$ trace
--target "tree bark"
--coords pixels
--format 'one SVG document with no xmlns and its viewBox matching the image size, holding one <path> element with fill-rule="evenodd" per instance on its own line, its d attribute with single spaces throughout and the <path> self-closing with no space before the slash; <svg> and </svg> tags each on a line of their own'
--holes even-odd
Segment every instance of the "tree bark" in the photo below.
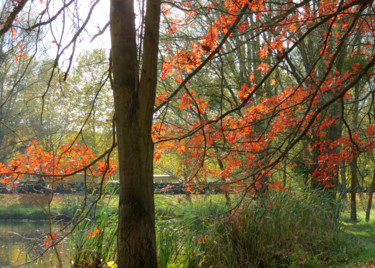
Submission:
<svg viewBox="0 0 375 268">
<path fill-rule="evenodd" d="M 351 220 L 353 221 L 357 221 L 356 199 L 356 195 L 358 187 L 357 168 L 357 157 L 355 156 L 351 162 L 350 164 L 351 172 Z"/>
<path fill-rule="evenodd" d="M 357 175 L 357 164 L 358 152 L 354 152 L 353 158 L 350 164 L 351 174 L 351 220 L 356 221 L 357 221 L 356 199 L 356 194 L 358 190 L 359 186 L 358 176 Z M 354 100 L 352 112 L 353 117 L 351 127 L 351 131 L 353 132 L 357 130 L 358 128 L 359 102 L 360 92 L 360 88 L 357 84 L 354 89 Z"/>
<path fill-rule="evenodd" d="M 112 85 L 115 101 L 115 111 L 116 131 L 118 146 L 120 186 L 119 208 L 118 247 L 118 267 L 157 267 L 155 229 L 153 183 L 153 144 L 151 135 L 153 108 L 155 99 L 157 79 L 157 62 L 160 14 L 160 0 L 148 0 L 145 22 L 145 30 L 142 65 L 137 60 L 137 50 L 135 24 L 135 17 L 133 7 L 133 0 L 111 0 L 111 8 L 110 12 L 112 48 L 111 52 L 113 80 Z M 142 66 L 141 81 L 139 77 L 139 66 Z"/>
<path fill-rule="evenodd" d="M 370 218 L 370 214 L 372 205 L 372 201 L 373 193 L 375 190 L 375 170 L 374 170 L 372 182 L 369 188 L 368 195 L 368 203 L 366 211 L 366 222 L 368 222 Z"/>
<path fill-rule="evenodd" d="M 340 191 L 341 199 L 343 199 L 347 200 L 347 196 L 346 181 L 346 166 L 345 160 L 343 160 L 340 162 L 340 166 L 341 184 Z"/>
</svg>

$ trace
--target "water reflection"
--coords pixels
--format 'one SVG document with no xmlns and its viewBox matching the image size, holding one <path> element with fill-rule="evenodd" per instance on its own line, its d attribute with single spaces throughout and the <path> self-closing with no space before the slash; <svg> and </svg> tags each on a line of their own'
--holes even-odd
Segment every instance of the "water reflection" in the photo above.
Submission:
<svg viewBox="0 0 375 268">
<path fill-rule="evenodd" d="M 10 267 L 24 263 L 28 261 L 27 256 L 28 253 L 31 259 L 41 253 L 45 248 L 43 243 L 43 239 L 38 239 L 49 230 L 49 224 L 45 221 L 0 221 L 0 267 Z M 49 252 L 38 261 L 22 267 L 55 267 L 57 263 L 57 259 Z M 66 265 L 69 260 L 67 258 L 68 254 L 66 252 L 61 255 L 65 259 Z"/>
</svg>

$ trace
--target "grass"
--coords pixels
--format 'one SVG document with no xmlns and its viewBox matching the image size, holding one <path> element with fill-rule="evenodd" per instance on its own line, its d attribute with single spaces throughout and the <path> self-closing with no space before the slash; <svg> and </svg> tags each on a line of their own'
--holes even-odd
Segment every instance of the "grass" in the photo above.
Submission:
<svg viewBox="0 0 375 268">
<path fill-rule="evenodd" d="M 26 220 L 24 219 L 31 220 L 48 220 L 48 216 L 47 215 L 42 209 L 38 208 L 29 208 L 18 207 L 14 208 L 9 208 L 3 209 L 5 208 L 0 208 L 0 219 L 5 220 Z"/>
<path fill-rule="evenodd" d="M 343 214 L 341 223 L 342 223 L 344 233 L 349 245 L 351 245 L 350 256 L 351 257 L 348 261 L 353 265 L 357 265 L 360 267 L 371 264 L 374 265 L 369 267 L 375 266 L 375 209 L 372 210 L 370 216 L 370 221 L 368 222 L 365 221 L 365 208 L 360 204 L 358 213 L 357 214 L 358 221 L 356 223 L 350 220 L 349 208 Z"/>
<path fill-rule="evenodd" d="M 89 214 L 88 218 L 82 221 L 77 227 L 72 234 L 69 241 L 69 246 L 72 250 L 71 259 L 74 264 L 74 267 L 109 267 L 108 263 L 113 262 L 116 258 L 116 252 L 117 224 L 118 220 L 117 209 L 117 199 L 113 194 L 111 198 L 102 197 L 94 207 L 92 213 Z"/>
<path fill-rule="evenodd" d="M 0 208 L 0 220 L 12 220 L 10 219 L 19 220 L 48 220 L 48 203 L 51 197 L 52 196 L 40 194 L 0 194 L 0 203 L 2 204 Z M 51 216 L 60 215 L 64 215 L 72 218 L 82 207 L 84 198 L 82 194 L 55 194 L 51 203 Z M 117 204 L 111 203 L 112 208 L 117 208 Z M 88 199 L 92 199 L 92 197 L 88 195 Z M 92 201 L 88 200 L 88 204 Z"/>
<path fill-rule="evenodd" d="M 208 198 L 178 205 L 173 204 L 173 210 L 167 205 L 165 214 L 160 214 L 157 224 L 157 243 L 161 267 L 318 267 L 330 265 L 336 262 L 342 262 L 342 239 L 338 223 L 334 218 L 324 196 L 316 196 L 306 193 L 299 195 L 274 192 L 263 198 L 255 201 L 248 200 L 247 207 L 243 206 L 241 212 L 233 210 L 230 215 L 223 197 Z"/>
<path fill-rule="evenodd" d="M 294 195 L 283 193 L 273 193 L 261 200 L 253 201 L 248 204 L 248 209 L 242 211 L 239 216 L 234 217 L 228 216 L 228 209 L 225 205 L 225 200 L 220 196 L 196 199 L 191 203 L 183 201 L 165 200 L 159 204 L 157 227 L 157 242 L 160 267 L 363 267 L 375 265 L 375 210 L 370 222 L 366 223 L 364 219 L 363 207 L 359 206 L 358 217 L 360 221 L 356 223 L 350 222 L 346 203 L 335 206 L 324 196 L 302 193 Z M 341 211 L 340 221 L 334 219 L 337 210 Z"/>
<path fill-rule="evenodd" d="M 193 196 L 189 199 L 182 195 L 173 196 L 167 195 L 155 195 L 158 260 L 161 267 L 308 267 L 363 267 L 367 265 L 375 264 L 375 211 L 373 211 L 370 222 L 365 222 L 364 208 L 359 201 L 358 216 L 359 221 L 354 223 L 349 220 L 348 204 L 344 203 L 339 223 L 335 218 L 336 211 L 340 208 L 326 200 L 325 196 L 302 193 L 294 194 L 273 191 L 261 199 L 244 201 L 241 212 L 229 210 L 222 195 L 204 196 Z M 95 263 L 100 258 L 107 263 L 116 259 L 115 243 L 117 214 L 115 214 L 117 206 L 117 196 L 109 203 L 109 197 L 105 197 L 89 221 L 84 221 L 75 232 L 70 243 L 75 253 L 71 256 L 77 263 L 86 264 Z M 40 206 L 43 199 L 36 199 L 32 196 L 22 196 L 0 195 L 0 201 L 4 205 L 0 209 L 0 218 L 12 217 L 7 212 L 11 212 L 13 219 L 17 215 L 31 219 L 44 218 L 45 214 Z M 82 203 L 82 198 L 77 195 L 56 195 L 52 207 L 52 213 L 74 214 Z M 101 230 L 99 234 L 88 239 L 87 235 L 95 231 L 95 229 Z"/>
<path fill-rule="evenodd" d="M 21 220 L 48 220 L 48 215 L 44 209 L 48 209 L 48 201 L 51 197 L 46 195 L 40 194 L 2 194 L 0 197 L 0 201 L 2 205 L 0 208 L 0 219 L 7 220 L 14 219 Z M 64 214 L 68 216 L 72 216 L 75 212 L 68 210 L 70 209 L 74 209 L 74 204 L 68 204 L 68 202 L 73 199 L 76 199 L 75 203 L 78 205 L 80 203 L 78 199 L 81 199 L 76 195 L 69 195 L 68 199 L 66 195 L 55 195 L 52 203 L 51 204 L 51 215 Z"/>
</svg>

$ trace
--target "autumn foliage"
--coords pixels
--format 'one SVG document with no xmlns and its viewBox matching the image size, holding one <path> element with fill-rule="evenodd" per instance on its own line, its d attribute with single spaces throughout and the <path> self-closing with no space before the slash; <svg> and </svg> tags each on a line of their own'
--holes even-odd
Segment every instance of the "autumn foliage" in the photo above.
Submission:
<svg viewBox="0 0 375 268">
<path fill-rule="evenodd" d="M 233 0 L 224 2 L 220 7 L 222 11 L 208 27 L 206 33 L 189 42 L 184 50 L 171 42 L 167 43 L 160 79 L 174 80 L 178 88 L 170 93 L 164 90 L 158 95 L 156 111 L 168 112 L 164 105 L 175 97 L 179 107 L 180 120 L 169 122 L 162 117 L 154 124 L 153 133 L 157 148 L 154 160 L 159 161 L 163 153 L 182 153 L 185 166 L 193 167 L 185 178 L 189 186 L 207 182 L 207 177 L 222 182 L 222 189 L 242 190 L 261 189 L 265 183 L 271 188 L 277 188 L 280 182 L 271 179 L 280 169 L 280 163 L 286 159 L 286 155 L 296 149 L 303 151 L 303 162 L 313 170 L 309 174 L 324 187 L 331 187 L 337 183 L 339 166 L 342 161 L 349 163 L 361 153 L 373 151 L 374 126 L 371 122 L 362 130 L 351 130 L 347 123 L 345 111 L 340 109 L 352 100 L 352 88 L 362 80 L 369 80 L 373 77 L 374 55 L 374 37 L 375 19 L 370 7 L 372 1 L 321 1 L 316 6 L 306 0 L 299 4 L 289 1 L 282 5 L 262 1 Z M 256 40 L 257 36 L 262 36 L 244 82 L 238 85 L 236 97 L 225 89 L 210 94 L 221 95 L 221 105 L 213 106 L 196 84 L 193 77 L 197 71 L 204 67 L 208 60 L 224 61 L 226 53 L 233 53 L 230 43 L 242 38 L 248 42 Z M 184 18 L 170 20 L 167 30 L 172 36 L 191 27 L 203 16 L 212 15 L 215 4 L 210 3 L 201 10 L 194 6 L 193 0 L 177 4 L 183 9 L 190 10 Z M 279 67 L 289 68 L 285 61 L 292 62 L 291 57 L 301 57 L 300 64 L 304 61 L 305 66 L 295 84 L 275 78 L 280 74 Z M 304 42 L 317 49 L 314 61 L 308 62 L 308 56 L 298 54 Z M 208 71 L 212 80 L 227 83 L 224 71 L 219 74 Z M 344 135 L 328 134 L 335 127 L 343 125 Z M 163 4 L 164 15 L 173 17 L 170 11 L 174 5 Z M 355 36 L 363 41 L 357 46 L 350 45 Z M 332 113 L 329 107 L 336 103 L 341 107 Z M 322 33 L 317 40 L 310 37 L 315 32 Z"/>
<path fill-rule="evenodd" d="M 330 107 L 336 103 L 343 107 L 353 99 L 353 86 L 373 78 L 374 54 L 374 20 L 372 0 L 321 1 L 315 4 L 310 1 L 277 3 L 269 3 L 265 1 L 228 0 L 220 2 L 207 2 L 203 7 L 192 1 L 174 1 L 162 4 L 162 14 L 166 21 L 164 31 L 170 38 L 163 48 L 160 81 L 171 81 L 175 88 L 163 87 L 156 96 L 153 138 L 156 145 L 155 162 L 164 154 L 174 152 L 183 155 L 183 164 L 192 167 L 185 177 L 186 186 L 192 191 L 196 184 L 208 183 L 207 177 L 222 182 L 221 188 L 237 191 L 263 188 L 267 183 L 270 188 L 278 188 L 278 180 L 269 179 L 277 172 L 288 154 L 297 148 L 303 152 L 302 162 L 311 168 L 310 175 L 324 187 L 329 187 L 337 183 L 339 166 L 343 161 L 348 163 L 363 152 L 373 152 L 374 126 L 370 120 L 364 128 L 351 130 L 348 125 L 344 107 L 339 111 L 330 112 Z M 41 177 L 64 178 L 85 171 L 95 176 L 114 172 L 114 164 L 107 161 L 97 161 L 88 148 L 74 144 L 63 146 L 54 154 L 44 151 L 34 143 L 6 165 L 1 163 L 2 183 L 15 185 L 21 177 L 36 175 Z M 227 55 L 234 53 L 250 42 L 257 42 L 256 46 L 244 50 L 253 50 L 248 65 L 230 93 L 222 87 L 219 92 L 210 93 L 221 98 L 219 108 L 197 85 L 194 76 L 199 72 L 207 72 L 211 80 L 229 84 L 223 70 L 218 74 L 211 70 L 202 70 L 211 62 L 225 61 Z M 314 49 L 314 56 L 302 54 L 305 43 Z M 192 37 L 183 41 L 173 41 L 179 33 L 186 33 Z M 15 63 L 23 56 L 22 41 L 17 39 L 17 45 L 21 53 L 15 56 Z M 343 128 L 343 135 L 327 134 L 336 126 Z M 294 56 L 303 65 L 297 71 L 292 69 Z M 10 27 L 10 37 L 15 39 L 20 37 L 15 27 Z M 164 119 L 175 112 L 179 113 L 179 119 L 168 120 Z M 176 110 L 167 108 L 172 101 Z M 239 62 L 232 67 L 237 68 L 243 63 Z M 238 40 L 242 40 L 238 46 L 234 46 Z M 284 77 L 295 77 L 293 81 Z M 174 172 L 179 176 L 180 168 Z"/>
<path fill-rule="evenodd" d="M 34 141 L 26 148 L 24 153 L 18 155 L 6 165 L 0 162 L 0 173 L 2 176 L 1 183 L 9 185 L 17 185 L 22 177 L 36 176 L 43 179 L 47 178 L 53 181 L 55 180 L 68 179 L 72 176 L 80 173 L 83 174 L 84 172 L 92 176 L 102 176 L 105 180 L 105 176 L 113 174 L 116 169 L 116 165 L 111 161 L 105 161 L 95 158 L 90 149 L 85 146 L 71 143 L 66 145 L 61 146 L 57 152 L 46 152 L 39 146 L 37 141 Z"/>
<path fill-rule="evenodd" d="M 170 38 L 163 48 L 160 81 L 172 81 L 176 88 L 163 87 L 156 97 L 153 137 L 156 144 L 155 161 L 159 160 L 163 154 L 173 152 L 181 153 L 185 165 L 193 167 L 185 178 L 189 190 L 196 184 L 207 183 L 207 177 L 221 180 L 223 189 L 247 190 L 259 188 L 268 183 L 273 187 L 270 178 L 278 171 L 287 154 L 298 148 L 304 152 L 302 161 L 313 169 L 309 174 L 326 188 L 336 184 L 339 166 L 342 161 L 349 162 L 363 152 L 373 152 L 374 126 L 370 121 L 364 129 L 350 131 L 344 110 L 331 112 L 329 107 L 336 103 L 344 107 L 352 98 L 354 85 L 373 78 L 374 54 L 374 16 L 371 12 L 371 0 L 321 1 L 315 4 L 310 1 L 277 3 L 269 3 L 265 1 L 228 0 L 220 2 L 209 2 L 200 6 L 193 1 L 174 1 L 162 4 L 162 14 L 166 21 L 164 31 Z M 17 184 L 21 177 L 27 175 L 57 178 L 67 177 L 86 170 L 93 176 L 114 171 L 114 164 L 104 161 L 96 161 L 89 149 L 83 146 L 73 145 L 62 146 L 55 154 L 44 152 L 34 143 L 6 165 L 2 164 L 0 172 L 4 175 L 2 183 Z M 220 107 L 216 106 L 196 85 L 195 76 L 199 72 L 208 72 L 211 79 L 228 83 L 224 70 L 218 74 L 205 68 L 211 62 L 224 61 L 226 56 L 256 40 L 257 46 L 244 50 L 252 50 L 250 62 L 230 95 L 224 88 L 212 95 L 221 95 Z M 22 41 L 16 27 L 9 26 L 11 39 L 16 39 L 20 54 L 15 56 L 15 63 L 23 56 Z M 328 135 L 331 128 L 344 124 L 345 135 Z M 293 56 L 304 65 L 298 72 L 292 68 Z M 302 53 L 305 43 L 314 49 L 314 57 Z M 173 41 L 179 33 L 186 33 L 192 38 L 182 41 Z M 178 112 L 180 118 L 176 120 L 164 120 L 166 115 Z M 279 76 L 295 77 L 295 82 L 286 81 Z M 176 110 L 166 108 L 172 101 Z M 25 24 L 14 17 L 15 23 Z M 234 46 L 242 38 L 244 42 Z M 233 68 L 240 68 L 239 63 Z M 6 19 L 3 24 L 8 27 Z M 285 73 L 290 66 L 289 74 Z M 301 143 L 307 138 L 308 142 Z"/>
</svg>

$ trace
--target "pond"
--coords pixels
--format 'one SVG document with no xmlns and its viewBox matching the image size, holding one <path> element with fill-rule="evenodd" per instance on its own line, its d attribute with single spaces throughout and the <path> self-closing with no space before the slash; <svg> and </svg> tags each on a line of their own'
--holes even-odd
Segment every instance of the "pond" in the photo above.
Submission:
<svg viewBox="0 0 375 268">
<path fill-rule="evenodd" d="M 10 221 L 0 220 L 0 267 L 10 267 L 22 264 L 28 261 L 28 255 L 32 259 L 42 252 L 45 248 L 42 238 L 38 240 L 42 235 L 48 231 L 49 225 L 47 221 L 20 221 L 8 220 Z M 21 267 L 56 267 L 58 262 L 56 257 L 51 252 L 47 252 L 39 261 L 35 261 L 26 266 Z M 61 248 L 60 246 L 61 255 L 65 262 L 65 267 L 69 267 L 69 256 L 66 248 L 63 243 Z"/>
</svg>

